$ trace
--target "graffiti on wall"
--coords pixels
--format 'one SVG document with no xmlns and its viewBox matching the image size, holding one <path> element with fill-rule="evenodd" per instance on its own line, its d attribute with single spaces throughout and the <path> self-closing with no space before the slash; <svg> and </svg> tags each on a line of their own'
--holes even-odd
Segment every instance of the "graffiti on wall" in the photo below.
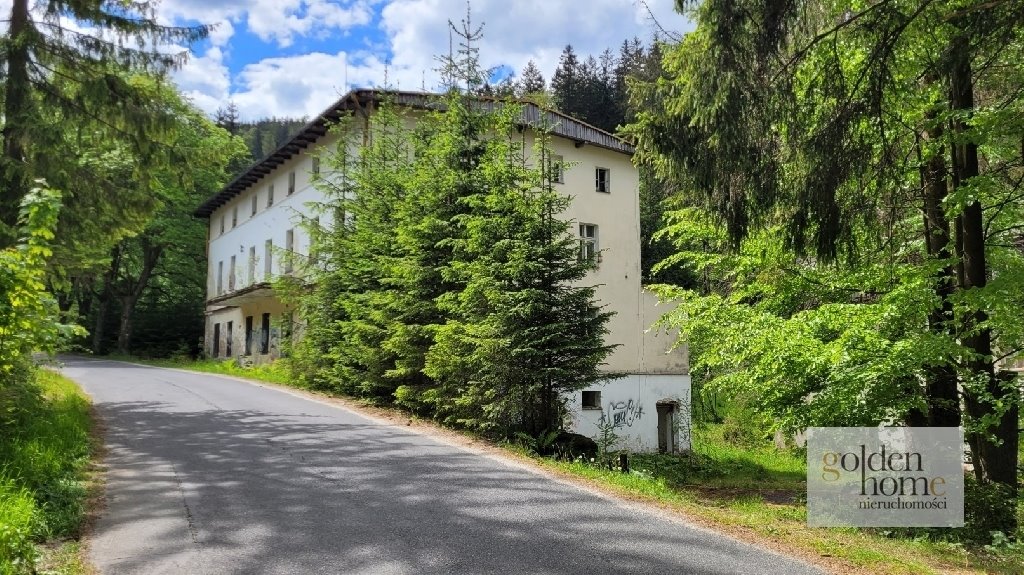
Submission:
<svg viewBox="0 0 1024 575">
<path fill-rule="evenodd" d="M 643 407 L 637 402 L 632 399 L 625 401 L 609 402 L 607 410 L 603 410 L 600 421 L 601 425 L 607 425 L 610 423 L 614 428 L 625 427 L 631 427 L 634 422 L 640 420 L 643 414 Z"/>
</svg>

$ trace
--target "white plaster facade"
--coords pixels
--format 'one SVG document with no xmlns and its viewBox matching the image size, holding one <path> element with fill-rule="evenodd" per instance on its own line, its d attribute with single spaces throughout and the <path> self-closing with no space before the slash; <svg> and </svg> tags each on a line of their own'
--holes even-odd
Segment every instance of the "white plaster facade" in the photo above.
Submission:
<svg viewBox="0 0 1024 575">
<path fill-rule="evenodd" d="M 590 226 L 580 233 L 595 233 L 601 263 L 585 282 L 598 285 L 598 299 L 615 313 L 609 323 L 609 342 L 618 346 L 607 360 L 607 370 L 626 375 L 568 399 L 574 431 L 595 438 L 601 417 L 614 422 L 623 447 L 639 451 L 688 449 L 688 413 L 690 385 L 685 347 L 669 351 L 676 338 L 649 329 L 661 314 L 652 295 L 642 289 L 640 279 L 639 179 L 628 145 L 603 132 L 564 116 L 555 116 L 560 125 L 551 141 L 552 154 L 561 156 L 567 167 L 557 189 L 573 198 L 565 215 L 576 223 Z M 197 210 L 197 215 L 209 218 L 206 354 L 256 363 L 278 356 L 282 337 L 292 324 L 289 311 L 275 296 L 269 282 L 286 271 L 283 252 L 289 250 L 299 258 L 309 253 L 310 241 L 302 222 L 314 216 L 310 206 L 325 199 L 310 183 L 317 151 L 337 146 L 337 138 L 324 130 L 325 118 L 335 118 L 354 109 L 369 115 L 361 105 L 373 99 L 375 91 L 359 91 L 347 95 L 274 154 L 258 163 Z M 330 229 L 329 214 L 317 214 L 320 226 Z M 599 391 L 599 405 L 584 407 L 583 398 L 593 399 Z M 526 149 L 532 149 L 532 131 L 525 127 Z M 425 95 L 405 93 L 413 103 Z"/>
</svg>

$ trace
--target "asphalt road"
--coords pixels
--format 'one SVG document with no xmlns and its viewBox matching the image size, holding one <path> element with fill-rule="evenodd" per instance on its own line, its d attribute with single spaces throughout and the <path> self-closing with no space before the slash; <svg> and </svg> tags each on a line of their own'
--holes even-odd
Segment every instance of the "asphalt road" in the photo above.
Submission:
<svg viewBox="0 0 1024 575">
<path fill-rule="evenodd" d="M 491 573 L 598 574 L 607 573 L 798 574 L 821 573 L 813 567 L 668 518 L 635 505 L 617 502 L 502 460 L 281 390 L 223 377 L 85 359 L 67 359 L 63 371 L 89 392 L 107 426 L 108 474 L 106 505 L 90 540 L 90 557 L 103 574 L 362 574 Z"/>
</svg>

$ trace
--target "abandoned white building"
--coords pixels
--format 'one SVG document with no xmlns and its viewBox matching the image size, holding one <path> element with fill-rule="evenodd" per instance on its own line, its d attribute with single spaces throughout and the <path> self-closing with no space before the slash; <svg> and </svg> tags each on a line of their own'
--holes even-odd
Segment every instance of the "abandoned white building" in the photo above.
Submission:
<svg viewBox="0 0 1024 575">
<path fill-rule="evenodd" d="M 540 122 L 553 127 L 551 146 L 567 167 L 555 185 L 573 199 L 565 215 L 576 223 L 582 252 L 599 254 L 599 266 L 585 281 L 598 285 L 597 297 L 615 313 L 609 323 L 609 343 L 619 344 L 607 361 L 606 369 L 625 376 L 567 398 L 573 420 L 573 431 L 591 437 L 597 437 L 601 421 L 612 422 L 623 447 L 639 451 L 687 449 L 690 382 L 685 348 L 668 351 L 675 338 L 649 329 L 665 309 L 641 286 L 638 172 L 631 162 L 632 146 L 614 136 L 564 115 L 525 102 L 522 125 L 531 150 L 531 128 Z M 298 223 L 324 197 L 309 181 L 321 169 L 317 150 L 337 145 L 338 138 L 327 127 L 342 116 L 353 115 L 368 123 L 382 92 L 358 89 L 342 97 L 275 152 L 258 161 L 196 210 L 195 215 L 209 219 L 206 319 L 206 354 L 257 363 L 277 357 L 281 327 L 291 323 L 290 310 L 274 295 L 273 278 L 291 272 L 290 259 L 274 256 L 281 253 L 308 254 L 311 240 Z M 422 110 L 433 101 L 431 94 L 389 91 L 389 100 L 413 110 Z M 330 229 L 330 214 L 318 214 L 320 226 Z"/>
</svg>

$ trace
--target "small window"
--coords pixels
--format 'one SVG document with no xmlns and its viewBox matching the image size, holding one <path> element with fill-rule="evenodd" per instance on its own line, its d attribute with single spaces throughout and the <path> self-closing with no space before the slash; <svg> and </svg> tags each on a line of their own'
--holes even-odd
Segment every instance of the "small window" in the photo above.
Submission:
<svg viewBox="0 0 1024 575">
<path fill-rule="evenodd" d="M 254 193 L 251 199 L 251 216 L 255 216 L 258 211 L 258 192 L 254 192 Z"/>
<path fill-rule="evenodd" d="M 285 248 L 284 273 L 291 273 L 293 270 L 293 258 L 292 256 L 294 248 L 294 229 L 290 229 L 286 231 Z"/>
<path fill-rule="evenodd" d="M 311 171 L 313 175 L 319 175 L 320 171 L 320 157 L 314 156 L 311 161 Z"/>
<path fill-rule="evenodd" d="M 310 227 L 309 242 L 309 260 L 314 263 L 318 258 L 319 254 L 318 250 L 318 246 L 320 235 L 320 222 L 319 217 L 313 217 Z"/>
<path fill-rule="evenodd" d="M 249 280 L 249 286 L 256 282 L 256 246 L 249 247 L 249 277 L 246 278 Z"/>
<path fill-rule="evenodd" d="M 274 185 L 272 184 L 268 186 L 267 208 L 273 206 L 274 202 Z"/>
<path fill-rule="evenodd" d="M 295 171 L 290 171 L 288 178 L 288 186 L 287 195 L 292 195 L 295 191 L 296 182 Z"/>
<path fill-rule="evenodd" d="M 220 323 L 215 323 L 213 333 L 213 342 L 211 354 L 215 358 L 219 357 L 220 353 L 221 325 Z"/>
<path fill-rule="evenodd" d="M 236 205 L 233 209 L 232 214 L 232 222 L 231 226 L 233 230 L 238 224 L 238 208 Z"/>
<path fill-rule="evenodd" d="M 223 284 L 224 262 L 219 260 L 218 264 L 217 283 L 217 287 L 216 291 L 217 295 L 223 294 Z"/>
<path fill-rule="evenodd" d="M 233 322 L 229 321 L 226 325 L 226 334 L 225 353 L 226 357 L 230 358 L 233 354 L 232 346 L 233 342 Z"/>
<path fill-rule="evenodd" d="M 610 193 L 610 170 L 605 168 L 596 168 L 596 191 L 604 193 Z"/>
<path fill-rule="evenodd" d="M 551 181 L 555 183 L 564 183 L 564 172 L 563 168 L 564 162 L 563 157 L 559 155 L 552 155 L 550 159 L 550 167 Z"/>
<path fill-rule="evenodd" d="M 270 323 L 271 313 L 263 313 L 261 317 L 260 338 L 260 354 L 268 354 L 270 351 L 270 333 L 271 327 Z"/>
<path fill-rule="evenodd" d="M 265 281 L 270 281 L 272 277 L 272 260 L 273 242 L 269 238 L 265 243 L 264 277 Z"/>
<path fill-rule="evenodd" d="M 229 271 L 228 282 L 228 291 L 234 291 L 235 289 L 236 261 L 236 256 L 232 255 L 230 259 Z"/>
<path fill-rule="evenodd" d="M 582 409 L 601 409 L 601 391 L 588 391 L 582 391 Z"/>
<path fill-rule="evenodd" d="M 225 216 L 222 216 L 220 219 L 219 233 L 222 235 L 225 233 Z"/>
<path fill-rule="evenodd" d="M 245 316 L 245 340 L 244 355 L 248 356 L 252 355 L 252 351 L 254 320 L 253 316 Z"/>
<path fill-rule="evenodd" d="M 580 259 L 584 260 L 599 261 L 598 226 L 594 224 L 579 223 L 580 249 Z"/>
</svg>

